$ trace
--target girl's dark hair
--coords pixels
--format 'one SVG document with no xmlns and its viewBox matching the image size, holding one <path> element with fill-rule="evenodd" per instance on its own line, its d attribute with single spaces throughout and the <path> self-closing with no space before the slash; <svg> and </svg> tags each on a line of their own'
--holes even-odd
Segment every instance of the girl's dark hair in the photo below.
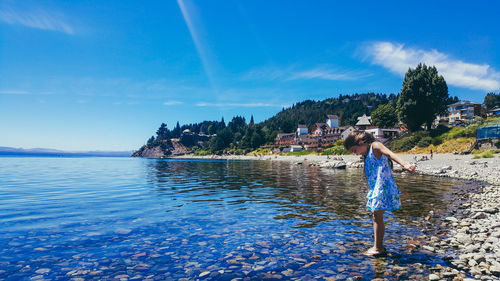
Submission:
<svg viewBox="0 0 500 281">
<path fill-rule="evenodd" d="M 359 145 L 362 143 L 370 145 L 372 143 L 376 141 L 375 137 L 370 133 L 363 131 L 356 130 L 352 132 L 351 132 L 346 139 L 345 138 L 344 145 L 345 149 L 349 150 L 350 148 L 354 146 Z M 393 164 L 392 159 L 388 158 L 389 164 L 391 168 L 392 170 L 393 168 Z M 363 155 L 363 161 L 366 157 L 366 155 Z"/>
<path fill-rule="evenodd" d="M 365 131 L 362 131 L 356 130 L 352 132 L 351 132 L 345 140 L 344 143 L 344 148 L 348 150 L 354 146 L 360 145 L 361 143 L 370 144 L 374 142 L 375 138 L 372 134 Z"/>
</svg>

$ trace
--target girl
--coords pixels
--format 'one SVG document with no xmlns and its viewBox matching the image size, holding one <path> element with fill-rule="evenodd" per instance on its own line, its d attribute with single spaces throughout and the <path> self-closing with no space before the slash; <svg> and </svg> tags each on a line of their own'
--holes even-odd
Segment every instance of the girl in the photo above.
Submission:
<svg viewBox="0 0 500 281">
<path fill-rule="evenodd" d="M 375 140 L 374 136 L 369 133 L 361 131 L 354 131 L 349 134 L 344 143 L 345 148 L 350 152 L 364 157 L 365 173 L 369 186 L 368 199 L 366 207 L 372 212 L 374 232 L 374 246 L 365 252 L 366 255 L 373 256 L 379 256 L 385 254 L 385 249 L 383 245 L 383 241 L 385 230 L 383 219 L 383 215 L 385 211 L 392 211 L 400 209 L 401 205 L 399 197 L 401 193 L 395 183 L 392 173 L 392 163 L 391 159 L 395 161 L 399 164 L 406 170 L 413 173 L 416 167 L 407 163 L 381 143 Z"/>
</svg>

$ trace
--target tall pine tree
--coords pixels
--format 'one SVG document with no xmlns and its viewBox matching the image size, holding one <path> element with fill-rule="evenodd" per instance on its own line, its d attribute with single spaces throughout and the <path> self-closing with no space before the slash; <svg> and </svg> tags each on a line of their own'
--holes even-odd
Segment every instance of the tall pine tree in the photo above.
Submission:
<svg viewBox="0 0 500 281">
<path fill-rule="evenodd" d="M 439 75 L 435 66 L 428 67 L 421 63 L 414 69 L 409 69 L 405 75 L 401 92 L 398 99 L 396 110 L 400 120 L 407 124 L 408 128 L 412 131 L 418 130 L 423 123 L 430 129 L 433 122 L 437 115 L 445 113 L 447 109 L 447 103 L 449 99 L 448 88 L 443 76 Z"/>
</svg>

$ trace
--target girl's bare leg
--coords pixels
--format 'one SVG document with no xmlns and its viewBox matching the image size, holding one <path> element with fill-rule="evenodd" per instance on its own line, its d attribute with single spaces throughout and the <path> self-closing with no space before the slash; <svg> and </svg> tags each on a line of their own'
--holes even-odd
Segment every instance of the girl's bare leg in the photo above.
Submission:
<svg viewBox="0 0 500 281">
<path fill-rule="evenodd" d="M 372 217 L 373 217 L 374 237 L 375 237 L 374 246 L 368 250 L 365 254 L 370 255 L 376 255 L 381 254 L 385 252 L 385 249 L 383 245 L 383 241 L 385 232 L 385 227 L 383 219 L 383 215 L 385 211 L 381 210 L 377 210 L 373 212 Z"/>
</svg>

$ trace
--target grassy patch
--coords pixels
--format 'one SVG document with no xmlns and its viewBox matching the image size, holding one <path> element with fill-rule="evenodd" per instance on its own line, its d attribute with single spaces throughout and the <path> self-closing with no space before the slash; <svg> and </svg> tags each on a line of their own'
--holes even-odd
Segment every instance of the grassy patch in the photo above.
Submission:
<svg viewBox="0 0 500 281">
<path fill-rule="evenodd" d="M 475 154 L 473 158 L 475 159 L 484 158 L 494 158 L 494 151 L 486 151 L 482 153 Z"/>
<path fill-rule="evenodd" d="M 321 153 L 321 155 L 346 155 L 351 154 L 349 151 L 344 148 L 344 146 L 333 146 L 323 150 Z"/>
<path fill-rule="evenodd" d="M 441 144 L 436 146 L 432 144 L 424 148 L 416 147 L 406 152 L 410 153 L 423 154 L 429 154 L 431 149 L 435 153 L 444 153 L 463 152 L 467 151 L 474 142 L 476 138 L 456 138 L 458 139 L 446 140 Z"/>
<path fill-rule="evenodd" d="M 291 156 L 298 156 L 309 155 L 313 155 L 317 153 L 316 151 L 308 151 L 302 150 L 304 151 L 297 151 L 285 153 L 284 155 Z"/>
<path fill-rule="evenodd" d="M 211 152 L 207 150 L 196 150 L 194 153 L 195 156 L 204 156 L 211 155 Z"/>
<path fill-rule="evenodd" d="M 271 148 L 259 148 L 255 150 L 248 153 L 247 155 L 253 156 L 256 155 L 267 155 L 271 154 Z"/>
<path fill-rule="evenodd" d="M 497 125 L 500 124 L 500 116 L 496 117 L 497 116 L 493 117 L 488 117 L 482 125 L 483 126 Z"/>
<path fill-rule="evenodd" d="M 459 138 L 465 138 L 476 137 L 477 133 L 477 130 L 479 126 L 478 124 L 474 124 L 466 127 L 455 127 L 440 136 L 444 139 L 442 140 L 447 140 Z"/>
</svg>

